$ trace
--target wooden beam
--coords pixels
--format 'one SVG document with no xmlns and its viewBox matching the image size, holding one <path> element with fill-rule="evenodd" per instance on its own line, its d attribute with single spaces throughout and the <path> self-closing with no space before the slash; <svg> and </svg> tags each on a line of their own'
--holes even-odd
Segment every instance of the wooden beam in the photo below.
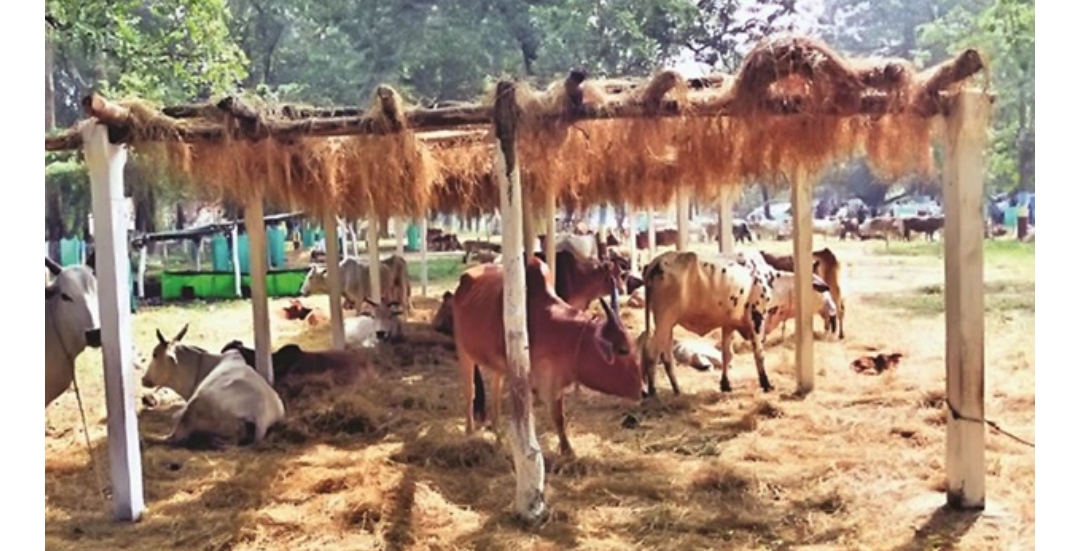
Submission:
<svg viewBox="0 0 1080 551">
<path fill-rule="evenodd" d="M 684 251 L 688 249 L 689 241 L 689 191 L 681 186 L 676 189 L 676 209 L 677 231 L 677 251 Z"/>
<path fill-rule="evenodd" d="M 367 222 L 366 240 L 367 240 L 368 265 L 370 281 L 371 300 L 377 303 L 382 302 L 383 291 L 380 268 L 381 264 L 379 254 L 379 236 L 380 228 L 379 223 L 376 217 L 370 216 Z M 357 305 L 358 309 L 362 305 Z"/>
<path fill-rule="evenodd" d="M 122 146 L 111 145 L 106 126 L 88 123 L 83 129 L 84 156 L 91 183 L 96 248 L 95 272 L 98 283 L 98 306 L 100 314 L 103 365 L 107 410 L 108 448 L 113 500 L 113 514 L 119 520 L 136 521 L 140 519 L 145 508 L 140 444 L 135 407 L 134 352 L 131 319 L 126 205 L 124 195 L 123 169 L 127 158 L 127 150 Z"/>
<path fill-rule="evenodd" d="M 733 253 L 734 249 L 733 220 L 734 222 L 733 207 L 733 201 L 734 189 L 728 186 L 721 186 L 719 190 L 718 207 L 718 246 L 721 253 Z"/>
<path fill-rule="evenodd" d="M 814 386 L 813 321 L 813 282 L 812 231 L 812 184 L 808 171 L 799 168 L 793 175 L 792 190 L 793 257 L 794 255 L 796 322 L 795 326 L 796 338 L 796 367 L 797 393 L 806 394 L 812 391 Z"/>
<path fill-rule="evenodd" d="M 503 309 L 507 364 L 509 368 L 508 384 L 511 396 L 510 443 L 514 462 L 516 483 L 515 502 L 516 513 L 527 521 L 537 521 L 546 514 L 544 494 L 544 459 L 536 435 L 529 378 L 530 362 L 528 347 L 529 338 L 526 321 L 525 250 L 523 241 L 521 171 L 518 161 L 516 135 L 520 109 L 516 103 L 513 82 L 502 81 L 497 84 L 495 107 L 495 132 L 498 143 L 495 158 L 495 171 L 499 188 L 500 208 L 503 218 L 502 250 L 504 273 Z"/>
<path fill-rule="evenodd" d="M 960 95 L 954 111 L 946 121 L 946 157 L 944 167 L 943 204 L 945 211 L 944 241 L 945 251 L 946 366 L 946 392 L 948 405 L 954 414 L 947 416 L 946 443 L 947 504 L 956 509 L 983 509 L 985 505 L 986 479 L 984 406 L 985 379 L 984 368 L 985 325 L 983 231 L 984 152 L 991 109 L 990 99 L 976 90 L 964 90 Z"/>
<path fill-rule="evenodd" d="M 273 375 L 267 282 L 267 273 L 268 253 L 263 204 L 261 198 L 249 201 L 245 206 L 244 211 L 245 229 L 249 239 L 249 257 L 250 281 L 256 363 L 256 369 L 268 383 L 273 384 Z"/>
<path fill-rule="evenodd" d="M 332 212 L 328 212 L 323 219 L 327 274 L 330 316 L 332 339 L 332 346 L 334 350 L 345 350 L 345 338 L 343 320 L 341 271 L 340 264 L 342 256 L 338 233 L 339 226 L 337 216 Z"/>
</svg>

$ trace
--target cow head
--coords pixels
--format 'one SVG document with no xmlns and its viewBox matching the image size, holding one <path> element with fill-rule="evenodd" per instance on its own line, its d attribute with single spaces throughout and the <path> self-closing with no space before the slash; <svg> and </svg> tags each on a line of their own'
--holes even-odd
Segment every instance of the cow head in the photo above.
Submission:
<svg viewBox="0 0 1080 551">
<path fill-rule="evenodd" d="M 431 322 L 432 328 L 437 332 L 449 336 L 453 336 L 453 324 L 452 305 L 453 293 L 446 291 L 442 297 L 442 301 Z"/>
<path fill-rule="evenodd" d="M 371 312 L 362 314 L 371 316 L 375 322 L 374 333 L 377 341 L 400 342 L 403 336 L 400 318 L 402 311 L 400 302 L 394 300 L 390 301 L 384 300 L 380 303 L 376 303 L 369 298 L 365 298 L 364 302 L 373 308 Z"/>
<path fill-rule="evenodd" d="M 46 266 L 54 277 L 53 281 L 45 287 L 46 310 L 50 312 L 49 316 L 64 350 L 74 358 L 87 346 L 97 348 L 101 346 L 99 307 L 96 278 L 91 268 L 84 266 L 70 266 L 65 269 L 46 257 Z"/>
<path fill-rule="evenodd" d="M 640 361 L 633 338 L 619 318 L 617 311 L 617 301 L 615 309 L 602 297 L 600 302 L 605 314 L 603 318 L 591 320 L 593 334 L 582 343 L 577 357 L 578 380 L 586 386 L 608 394 L 638 401 L 641 397 L 642 379 Z"/>
<path fill-rule="evenodd" d="M 146 388 L 153 388 L 165 385 L 177 372 L 179 363 L 176 353 L 176 346 L 185 335 L 188 329 L 188 324 L 185 324 L 175 337 L 169 340 L 164 337 L 160 330 L 155 330 L 158 342 L 153 350 L 150 364 L 142 378 L 142 386 Z"/>
<path fill-rule="evenodd" d="M 312 265 L 305 278 L 299 292 L 301 296 L 307 297 L 313 294 L 328 293 L 327 270 L 325 266 Z"/>
</svg>

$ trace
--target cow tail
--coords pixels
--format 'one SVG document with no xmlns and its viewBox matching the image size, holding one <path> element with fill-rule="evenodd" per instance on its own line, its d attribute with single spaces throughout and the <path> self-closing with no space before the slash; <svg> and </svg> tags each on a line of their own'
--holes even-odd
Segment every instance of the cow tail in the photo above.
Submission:
<svg viewBox="0 0 1080 551">
<path fill-rule="evenodd" d="M 486 399 L 483 382 L 478 366 L 474 364 L 474 373 L 473 377 L 474 391 L 474 397 L 472 406 L 474 419 L 481 421 L 486 420 Z"/>
</svg>

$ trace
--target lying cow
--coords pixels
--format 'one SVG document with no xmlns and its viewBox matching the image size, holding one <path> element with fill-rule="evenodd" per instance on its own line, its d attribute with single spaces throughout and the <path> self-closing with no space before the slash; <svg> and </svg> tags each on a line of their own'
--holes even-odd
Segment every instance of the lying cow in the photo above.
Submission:
<svg viewBox="0 0 1080 551">
<path fill-rule="evenodd" d="M 207 445 L 213 448 L 221 447 L 226 441 L 246 445 L 262 441 L 270 427 L 283 420 L 285 412 L 281 398 L 268 382 L 247 364 L 239 351 L 231 350 L 223 354 L 213 354 L 199 347 L 179 343 L 189 328 L 186 324 L 173 339 L 167 340 L 157 331 L 158 343 L 153 350 L 150 364 L 141 381 L 144 388 L 169 387 L 187 401 L 179 414 L 173 431 L 164 441 L 170 445 L 196 447 Z"/>
<path fill-rule="evenodd" d="M 359 309 L 366 299 L 372 299 L 371 284 L 369 266 L 353 258 L 346 258 L 340 262 L 341 294 L 346 304 L 354 309 Z M 300 296 L 308 297 L 314 294 L 329 294 L 329 281 L 326 266 L 312 266 L 305 278 L 300 290 Z M 390 258 L 380 263 L 381 300 L 396 300 L 392 286 L 393 276 L 390 265 Z"/>
<path fill-rule="evenodd" d="M 71 266 L 64 268 L 46 256 L 45 265 L 54 277 L 52 283 L 45 286 L 45 384 L 46 408 L 71 385 L 74 379 L 75 360 L 87 346 L 99 348 L 101 344 L 96 276 L 88 266 Z"/>
<path fill-rule="evenodd" d="M 618 312 L 601 299 L 605 317 L 595 317 L 572 307 L 552 293 L 546 282 L 548 267 L 534 256 L 526 262 L 526 312 L 529 338 L 530 384 L 550 410 L 559 438 L 560 454 L 572 456 L 573 451 L 566 435 L 563 396 L 566 388 L 576 382 L 596 391 L 633 400 L 639 400 L 641 389 L 641 371 L 633 340 L 619 319 Z M 504 340 L 503 295 L 504 272 L 502 265 L 478 265 L 463 273 L 451 301 L 453 319 L 468 321 L 453 324 L 453 331 L 466 398 L 466 432 L 471 434 L 475 428 L 474 409 L 484 410 L 484 404 L 476 404 L 478 378 L 475 373 L 481 367 L 492 375 L 492 395 L 494 400 L 492 425 L 498 435 L 503 379 L 509 371 Z"/>
<path fill-rule="evenodd" d="M 297 344 L 285 344 L 272 354 L 275 385 L 286 382 L 295 377 L 328 372 L 349 376 L 355 375 L 369 368 L 365 357 L 351 352 L 331 350 L 325 351 L 305 351 Z M 232 340 L 221 349 L 223 354 L 231 350 L 240 353 L 247 365 L 252 369 L 256 368 L 255 351 L 243 345 L 241 340 Z"/>
<path fill-rule="evenodd" d="M 764 337 L 783 320 L 782 316 L 794 308 L 781 308 L 794 286 L 794 273 L 773 270 L 758 254 L 752 253 L 700 255 L 689 251 L 670 251 L 659 255 L 647 265 L 643 273 L 645 284 L 645 331 L 648 341 L 643 364 L 647 386 L 646 396 L 655 396 L 655 362 L 662 361 L 674 394 L 680 393 L 673 371 L 673 330 L 677 324 L 701 336 L 718 328 L 722 329 L 722 373 L 720 386 L 723 393 L 732 391 L 727 373 L 733 353 L 733 336 L 737 332 L 752 344 L 760 387 L 766 392 L 772 389 L 764 367 Z M 828 286 L 815 274 L 813 287 L 819 294 L 828 291 Z M 653 319 L 656 327 L 655 334 L 649 331 Z"/>
</svg>

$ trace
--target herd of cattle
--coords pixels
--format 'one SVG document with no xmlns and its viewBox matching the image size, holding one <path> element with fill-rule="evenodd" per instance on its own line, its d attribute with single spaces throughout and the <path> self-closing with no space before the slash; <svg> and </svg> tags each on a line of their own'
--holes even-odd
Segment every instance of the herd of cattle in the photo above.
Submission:
<svg viewBox="0 0 1080 551">
<path fill-rule="evenodd" d="M 630 273 L 630 262 L 615 236 L 566 234 L 558 237 L 553 260 L 538 252 L 525 260 L 531 387 L 549 410 L 559 435 L 560 454 L 573 454 L 566 432 L 562 395 L 572 384 L 631 400 L 656 396 L 655 366 L 662 362 L 673 393 L 681 393 L 672 364 L 683 363 L 704 371 L 718 366 L 722 392 L 732 391 L 728 377 L 735 333 L 751 343 L 761 390 L 772 390 L 765 366 L 764 339 L 795 314 L 793 259 L 753 250 L 728 254 L 667 251 L 655 257 L 637 275 Z M 357 359 L 351 352 L 310 352 L 288 344 L 273 353 L 274 387 L 255 371 L 255 353 L 234 340 L 217 353 L 182 343 L 187 326 L 170 340 L 160 332 L 141 381 L 144 388 L 170 387 L 186 402 L 166 443 L 191 446 L 257 442 L 287 414 L 276 388 L 278 382 L 300 374 L 331 370 L 347 370 Z M 453 338 L 464 391 L 467 433 L 488 420 L 497 433 L 503 381 L 509 370 L 503 338 L 503 266 L 493 258 L 465 269 L 454 292 L 447 292 L 431 321 L 432 329 Z M 74 360 L 88 346 L 101 347 L 95 278 L 91 268 L 84 266 L 61 267 L 45 259 L 53 280 L 46 285 L 46 407 L 70 386 L 74 377 Z M 381 297 L 373 297 L 368 265 L 354 258 L 341 259 L 341 294 L 346 307 L 357 311 L 369 342 L 400 342 L 404 337 L 400 319 L 413 311 L 406 259 L 394 255 L 380 262 Z M 813 276 L 815 308 L 829 332 L 843 338 L 844 299 L 839 284 L 840 263 L 831 250 L 814 251 Z M 634 337 L 622 321 L 619 296 L 644 294 L 645 330 Z M 312 265 L 300 291 L 303 296 L 330 292 L 325 266 Z M 701 337 L 720 329 L 720 348 L 672 337 L 676 324 Z M 492 412 L 488 417 L 482 374 L 491 378 Z M 591 302 L 600 302 L 603 316 L 589 313 Z"/>
</svg>

